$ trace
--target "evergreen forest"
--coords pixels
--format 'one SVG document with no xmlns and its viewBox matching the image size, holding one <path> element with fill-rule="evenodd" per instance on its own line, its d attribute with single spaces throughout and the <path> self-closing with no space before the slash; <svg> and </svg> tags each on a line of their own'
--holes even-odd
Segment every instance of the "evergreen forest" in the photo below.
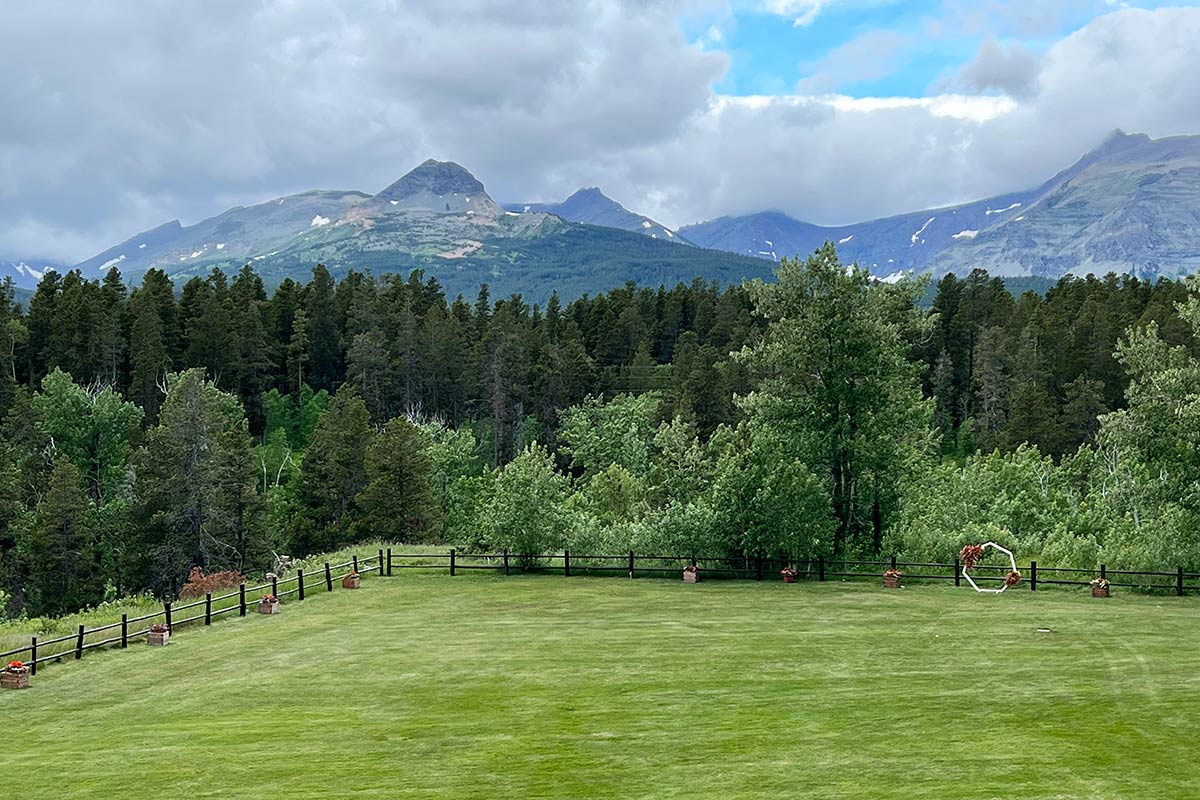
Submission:
<svg viewBox="0 0 1200 800">
<path fill-rule="evenodd" d="M 651 551 L 690 555 L 780 554 L 797 560 L 889 554 L 946 561 L 964 544 L 991 539 L 1048 565 L 1200 569 L 1200 284 L 1122 276 L 1063 278 L 1044 292 L 1018 295 L 983 271 L 887 284 L 840 260 L 830 244 L 806 258 L 782 260 L 775 281 L 724 287 L 700 280 L 671 287 L 629 285 L 593 296 L 532 306 L 520 296 L 450 297 L 426 274 L 335 277 L 319 264 L 305 285 L 286 278 L 271 293 L 251 267 L 176 284 L 152 269 L 132 288 L 114 267 L 101 280 L 49 271 L 24 307 L 14 302 L 11 283 L 0 292 L 0 610 L 9 615 L 58 615 L 140 591 L 173 598 L 192 569 L 262 571 L 278 552 L 304 557 L 371 538 L 534 553 L 568 548 L 579 553 Z"/>
</svg>

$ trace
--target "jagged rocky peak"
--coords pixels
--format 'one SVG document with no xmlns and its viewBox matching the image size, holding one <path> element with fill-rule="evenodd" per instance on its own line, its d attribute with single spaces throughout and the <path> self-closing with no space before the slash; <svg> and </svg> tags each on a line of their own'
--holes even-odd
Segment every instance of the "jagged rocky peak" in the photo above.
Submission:
<svg viewBox="0 0 1200 800">
<path fill-rule="evenodd" d="M 424 210 L 461 213 L 467 211 L 478 211 L 489 210 L 495 207 L 480 181 L 458 163 L 429 160 L 424 162 L 375 196 L 375 201 L 400 210 Z"/>
</svg>

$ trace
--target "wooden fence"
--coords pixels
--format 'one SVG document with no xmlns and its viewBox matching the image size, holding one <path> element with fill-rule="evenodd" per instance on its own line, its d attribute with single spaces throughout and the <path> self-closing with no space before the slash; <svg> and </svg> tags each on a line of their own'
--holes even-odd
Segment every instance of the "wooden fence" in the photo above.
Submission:
<svg viewBox="0 0 1200 800">
<path fill-rule="evenodd" d="M 394 553 L 390 549 L 335 565 L 326 562 L 321 570 L 312 574 L 299 569 L 294 575 L 251 586 L 242 583 L 236 591 L 183 604 L 164 603 L 161 611 L 131 618 L 123 613 L 121 621 L 88 629 L 82 624 L 75 633 L 41 641 L 31 636 L 30 645 L 0 653 L 0 664 L 14 659 L 23 661 L 35 676 L 39 664 L 67 659 L 80 660 L 85 651 L 106 647 L 126 648 L 131 641 L 145 637 L 154 623 L 163 623 L 172 634 L 181 626 L 200 623 L 209 625 L 224 614 L 246 615 L 260 592 L 268 591 L 281 599 L 293 596 L 302 601 L 314 588 L 328 592 L 351 571 L 391 576 L 399 569 L 447 571 L 452 576 L 465 571 L 557 573 L 568 577 L 576 575 L 678 576 L 686 565 L 695 564 L 704 578 L 764 580 L 779 580 L 783 567 L 795 567 L 799 579 L 816 581 L 869 579 L 878 581 L 883 569 L 899 569 L 907 581 L 952 581 L 957 587 L 963 582 L 961 562 L 943 563 L 884 560 L 817 560 L 795 561 L 780 557 L 749 556 L 728 558 L 641 554 L 599 555 L 572 555 L 569 551 L 553 554 L 528 555 L 448 551 L 424 554 Z M 1108 579 L 1109 585 L 1182 596 L 1188 592 L 1200 592 L 1200 574 L 1178 567 L 1173 571 L 1110 570 L 1102 563 L 1097 570 L 1039 567 L 1035 560 L 1020 568 L 1023 583 L 1035 592 L 1039 585 L 1087 586 L 1097 577 Z M 975 582 L 1002 582 L 1011 566 L 976 565 L 971 570 Z"/>
<path fill-rule="evenodd" d="M 215 596 L 210 592 L 201 599 L 185 603 L 164 602 L 161 611 L 134 617 L 122 614 L 120 621 L 92 628 L 80 625 L 75 633 L 40 641 L 37 636 L 31 637 L 30 645 L 0 653 L 0 665 L 11 660 L 21 660 L 36 676 L 39 664 L 67 659 L 80 660 L 86 651 L 106 647 L 126 648 L 130 643 L 146 636 L 154 624 L 163 624 L 172 634 L 181 626 L 202 623 L 207 626 L 223 615 L 236 613 L 241 618 L 257 606 L 259 594 L 268 592 L 281 599 L 295 595 L 300 601 L 315 588 L 333 591 L 335 581 L 339 581 L 353 570 L 361 575 L 380 571 L 385 561 L 384 550 L 364 558 L 353 557 L 351 561 L 339 564 L 325 563 L 321 571 L 306 574 L 302 569 L 290 577 L 278 578 L 253 586 L 243 583 L 233 592 Z"/>
</svg>

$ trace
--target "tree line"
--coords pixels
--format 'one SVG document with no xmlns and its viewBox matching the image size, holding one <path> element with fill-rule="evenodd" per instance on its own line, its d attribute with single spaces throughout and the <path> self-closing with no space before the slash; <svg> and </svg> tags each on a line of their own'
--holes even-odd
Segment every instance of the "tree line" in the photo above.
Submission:
<svg viewBox="0 0 1200 800">
<path fill-rule="evenodd" d="M 253 268 L 192 278 L 177 290 L 163 271 L 151 270 L 131 292 L 115 268 L 99 281 L 48 272 L 25 310 L 0 297 L 0 413 L 0 590 L 8 613 L 57 614 L 127 592 L 175 593 L 192 568 L 261 569 L 274 551 L 305 555 L 373 536 L 530 552 L 567 546 L 578 552 L 660 549 L 696 554 L 868 555 L 885 549 L 932 559 L 966 538 L 985 536 L 1064 564 L 1107 555 L 1115 563 L 1197 563 L 1199 465 L 1195 458 L 1196 299 L 1183 282 L 1064 278 L 1045 295 L 1010 296 L 1002 282 L 979 272 L 941 279 L 928 309 L 921 280 L 890 286 L 840 262 L 829 245 L 806 260 L 783 260 L 776 282 L 723 287 L 699 281 L 669 289 L 626 286 L 592 297 L 531 307 L 518 295 L 493 301 L 485 284 L 474 301 L 446 297 L 433 277 L 351 274 L 338 283 L 319 265 L 306 285 L 285 279 L 269 296 Z"/>
</svg>

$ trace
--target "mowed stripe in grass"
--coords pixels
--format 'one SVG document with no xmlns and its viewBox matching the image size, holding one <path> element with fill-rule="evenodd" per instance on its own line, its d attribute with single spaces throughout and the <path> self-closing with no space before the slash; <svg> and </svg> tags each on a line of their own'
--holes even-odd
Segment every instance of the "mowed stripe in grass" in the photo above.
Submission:
<svg viewBox="0 0 1200 800">
<path fill-rule="evenodd" d="M 996 597 L 943 587 L 907 588 L 898 592 L 860 584 L 700 583 L 600 578 L 409 575 L 364 580 L 363 588 L 291 601 L 277 617 L 254 616 L 181 632 L 169 647 L 88 654 L 82 663 L 48 666 L 28 691 L 0 693 L 6 740 L 0 753 L 0 785 L 10 797 L 510 797 L 1183 798 L 1200 796 L 1199 743 L 1193 731 L 1200 705 L 1200 604 L 1196 600 L 1123 595 L 1102 602 L 1080 594 L 1012 592 Z"/>
</svg>

